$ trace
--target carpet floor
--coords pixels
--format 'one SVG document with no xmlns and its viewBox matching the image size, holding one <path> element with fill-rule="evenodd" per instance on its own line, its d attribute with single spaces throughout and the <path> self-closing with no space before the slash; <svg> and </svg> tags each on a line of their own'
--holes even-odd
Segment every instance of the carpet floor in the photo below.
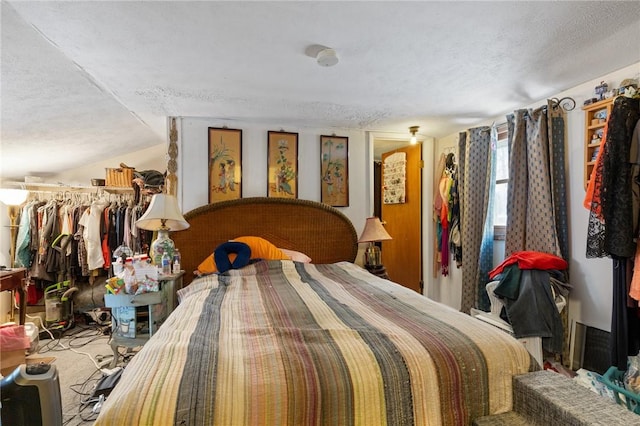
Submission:
<svg viewBox="0 0 640 426">
<path fill-rule="evenodd" d="M 101 327 L 78 325 L 63 333 L 61 338 L 41 338 L 47 334 L 41 333 L 38 349 L 27 357 L 28 362 L 38 362 L 38 358 L 52 363 L 58 371 L 62 403 L 63 425 L 70 426 L 93 424 L 98 414 L 93 411 L 97 401 L 92 395 L 98 382 L 104 375 L 102 369 L 108 369 L 113 356 L 108 335 L 104 335 Z"/>
</svg>

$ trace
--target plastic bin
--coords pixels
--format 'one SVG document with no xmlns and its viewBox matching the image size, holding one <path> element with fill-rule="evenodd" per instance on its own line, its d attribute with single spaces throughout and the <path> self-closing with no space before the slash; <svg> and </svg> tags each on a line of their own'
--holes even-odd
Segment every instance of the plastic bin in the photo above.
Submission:
<svg viewBox="0 0 640 426">
<path fill-rule="evenodd" d="M 612 365 L 599 380 L 610 389 L 613 391 L 615 401 L 619 404 L 627 407 L 628 409 L 636 414 L 640 414 L 640 395 L 629 391 L 624 388 L 624 376 L 625 372 L 620 370 L 616 367 Z"/>
</svg>

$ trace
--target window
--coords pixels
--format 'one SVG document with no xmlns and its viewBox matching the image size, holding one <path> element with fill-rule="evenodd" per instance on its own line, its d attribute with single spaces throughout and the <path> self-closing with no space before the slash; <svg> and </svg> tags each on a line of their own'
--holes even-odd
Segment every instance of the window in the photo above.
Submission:
<svg viewBox="0 0 640 426">
<path fill-rule="evenodd" d="M 495 187 L 494 210 L 494 240 L 504 240 L 506 235 L 507 213 L 507 196 L 509 176 L 508 173 L 509 170 L 508 165 L 509 161 L 508 142 L 507 138 L 508 134 L 507 128 L 507 124 L 503 123 L 496 128 L 498 132 L 496 150 L 496 178 Z"/>
</svg>

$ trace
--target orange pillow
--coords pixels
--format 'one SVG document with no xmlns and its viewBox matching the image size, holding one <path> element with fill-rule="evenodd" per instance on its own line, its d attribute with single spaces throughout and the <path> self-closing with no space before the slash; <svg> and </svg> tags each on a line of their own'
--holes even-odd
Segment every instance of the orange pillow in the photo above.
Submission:
<svg viewBox="0 0 640 426">
<path fill-rule="evenodd" d="M 217 272 L 217 267 L 214 258 L 213 253 L 210 255 L 201 262 L 197 268 L 198 275 L 202 275 L 211 274 Z M 236 256 L 233 253 L 232 256 Z M 231 255 L 230 258 L 231 261 Z"/>
<path fill-rule="evenodd" d="M 270 242 L 260 237 L 250 236 L 241 236 L 243 237 L 234 238 L 233 241 L 241 242 L 247 244 L 251 250 L 251 259 L 281 260 L 287 260 L 291 259 L 287 256 L 278 248 Z"/>
<path fill-rule="evenodd" d="M 250 236 L 241 236 L 243 237 L 234 238 L 232 241 L 242 242 L 248 245 L 251 250 L 251 259 L 258 259 L 275 260 L 279 259 L 290 260 L 290 258 L 274 245 L 268 241 L 260 237 Z M 217 268 L 213 254 L 213 253 L 200 263 L 197 269 L 198 274 L 209 274 L 217 272 Z M 232 253 L 228 256 L 231 262 L 235 261 L 236 254 Z"/>
</svg>

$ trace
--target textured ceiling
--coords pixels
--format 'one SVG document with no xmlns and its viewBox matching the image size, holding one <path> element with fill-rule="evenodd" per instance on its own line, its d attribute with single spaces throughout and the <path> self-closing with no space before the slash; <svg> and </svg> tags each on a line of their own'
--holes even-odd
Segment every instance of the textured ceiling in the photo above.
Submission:
<svg viewBox="0 0 640 426">
<path fill-rule="evenodd" d="M 405 133 L 410 125 L 419 125 L 423 135 L 440 137 L 531 103 L 640 60 L 640 2 L 591 1 L 585 2 L 363 2 L 308 1 L 294 2 L 115 2 L 1 1 L 1 112 L 0 177 L 15 178 L 53 173 L 117 155 L 119 151 L 142 149 L 165 141 L 166 116 L 212 117 L 253 122 L 283 123 L 288 127 L 348 128 Z M 335 67 L 321 67 L 304 51 L 316 43 L 336 49 L 340 61 Z"/>
</svg>

